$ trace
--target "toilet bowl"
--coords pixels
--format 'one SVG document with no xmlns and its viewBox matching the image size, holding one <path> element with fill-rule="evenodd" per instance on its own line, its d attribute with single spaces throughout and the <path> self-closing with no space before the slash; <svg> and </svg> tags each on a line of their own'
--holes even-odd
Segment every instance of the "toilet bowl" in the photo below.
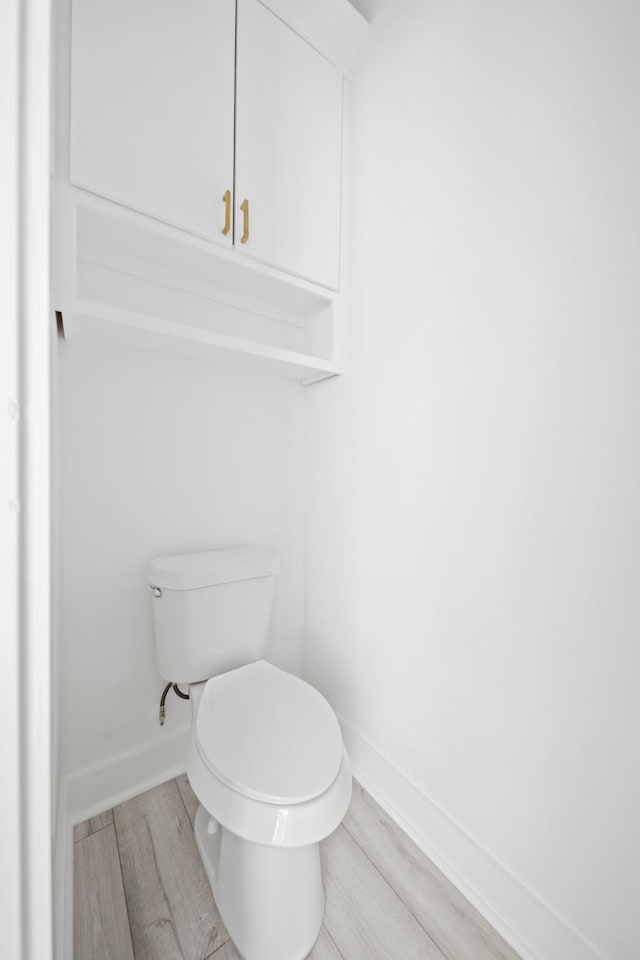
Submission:
<svg viewBox="0 0 640 960">
<path fill-rule="evenodd" d="M 327 701 L 311 685 L 263 660 L 277 563 L 274 552 L 263 548 L 237 548 L 156 560 L 151 563 L 148 586 L 152 589 L 158 661 L 162 675 L 169 681 L 188 683 L 192 705 L 192 720 L 186 772 L 199 804 L 194 826 L 195 841 L 223 921 L 243 960 L 305 960 L 317 937 L 325 913 L 318 844 L 339 825 L 351 800 L 351 770 L 335 714 Z"/>
<path fill-rule="evenodd" d="M 192 687 L 194 717 L 186 774 L 200 803 L 194 829 L 196 841 L 222 920 L 244 960 L 304 960 L 320 931 L 324 910 L 318 843 L 338 826 L 347 809 L 351 794 L 351 772 L 336 719 L 328 703 L 309 685 L 262 660 Z"/>
</svg>

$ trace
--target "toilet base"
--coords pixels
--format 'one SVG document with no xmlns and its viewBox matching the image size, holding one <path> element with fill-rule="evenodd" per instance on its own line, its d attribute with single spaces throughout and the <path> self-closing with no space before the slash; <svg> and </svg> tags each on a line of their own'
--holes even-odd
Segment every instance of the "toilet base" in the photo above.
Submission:
<svg viewBox="0 0 640 960">
<path fill-rule="evenodd" d="M 324 913 L 324 894 L 322 886 L 318 843 L 300 847 L 287 847 L 257 844 L 237 836 L 221 826 L 211 835 L 208 830 L 210 815 L 201 805 L 196 814 L 194 827 L 195 841 L 208 877 L 220 915 L 234 944 L 245 960 L 304 960 L 308 955 L 319 933 Z"/>
</svg>

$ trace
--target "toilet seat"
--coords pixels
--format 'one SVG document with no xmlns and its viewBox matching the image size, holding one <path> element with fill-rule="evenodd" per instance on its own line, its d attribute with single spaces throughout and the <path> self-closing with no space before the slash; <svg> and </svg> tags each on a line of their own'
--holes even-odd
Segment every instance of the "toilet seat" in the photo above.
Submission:
<svg viewBox="0 0 640 960">
<path fill-rule="evenodd" d="M 310 685 L 264 661 L 258 661 L 210 679 L 205 685 L 194 722 L 193 735 L 198 754 L 212 775 L 236 794 L 266 804 L 293 806 L 311 801 L 325 793 L 336 780 L 343 764 L 344 751 L 340 729 L 335 714 L 325 699 Z"/>
</svg>

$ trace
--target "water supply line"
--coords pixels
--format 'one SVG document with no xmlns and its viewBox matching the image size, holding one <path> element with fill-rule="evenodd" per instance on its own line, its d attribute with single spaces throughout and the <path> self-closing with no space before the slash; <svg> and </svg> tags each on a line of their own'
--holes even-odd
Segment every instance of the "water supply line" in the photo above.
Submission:
<svg viewBox="0 0 640 960">
<path fill-rule="evenodd" d="M 186 700 L 190 700 L 190 695 L 181 691 L 177 684 L 172 682 L 169 682 L 164 689 L 161 697 L 159 709 L 159 721 L 161 726 L 163 726 L 165 721 L 165 703 L 166 697 L 170 689 L 173 688 L 175 694 L 180 698 Z"/>
</svg>

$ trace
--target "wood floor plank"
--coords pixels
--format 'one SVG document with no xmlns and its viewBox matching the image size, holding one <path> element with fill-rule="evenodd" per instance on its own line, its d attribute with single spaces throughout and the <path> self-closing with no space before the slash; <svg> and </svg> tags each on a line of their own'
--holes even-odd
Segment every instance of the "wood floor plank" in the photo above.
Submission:
<svg viewBox="0 0 640 960">
<path fill-rule="evenodd" d="M 136 960 L 204 960 L 229 938 L 215 905 L 193 837 L 193 831 L 176 783 L 170 781 L 114 808 L 114 817 Z"/>
<path fill-rule="evenodd" d="M 444 955 L 371 862 L 350 834 L 341 826 L 320 845 L 326 895 L 325 925 L 335 944 L 345 960 L 444 960 Z"/>
<path fill-rule="evenodd" d="M 215 951 L 210 960 L 243 960 L 230 940 Z"/>
<path fill-rule="evenodd" d="M 134 960 L 130 930 L 114 825 L 110 825 L 78 841 L 74 847 L 74 960 Z"/>
<path fill-rule="evenodd" d="M 192 789 L 186 773 L 176 778 L 176 782 L 188 815 L 190 821 L 193 827 L 195 817 L 199 804 L 199 802 Z"/>
<path fill-rule="evenodd" d="M 327 931 L 325 926 L 323 925 L 317 940 L 309 956 L 308 960 L 343 960 L 342 956 L 331 937 Z"/>
<path fill-rule="evenodd" d="M 311 952 L 308 956 L 308 960 L 343 960 L 342 956 L 324 927 L 322 927 L 318 939 Z M 213 954 L 212 960 L 243 960 L 230 940 Z"/>
<path fill-rule="evenodd" d="M 358 783 L 354 782 L 352 801 L 343 824 L 417 919 L 450 960 L 520 960 L 513 950 L 438 869 L 380 807 Z"/>
<path fill-rule="evenodd" d="M 74 843 L 85 838 L 102 829 L 113 822 L 113 810 L 110 809 L 87 820 L 74 826 Z"/>
</svg>

